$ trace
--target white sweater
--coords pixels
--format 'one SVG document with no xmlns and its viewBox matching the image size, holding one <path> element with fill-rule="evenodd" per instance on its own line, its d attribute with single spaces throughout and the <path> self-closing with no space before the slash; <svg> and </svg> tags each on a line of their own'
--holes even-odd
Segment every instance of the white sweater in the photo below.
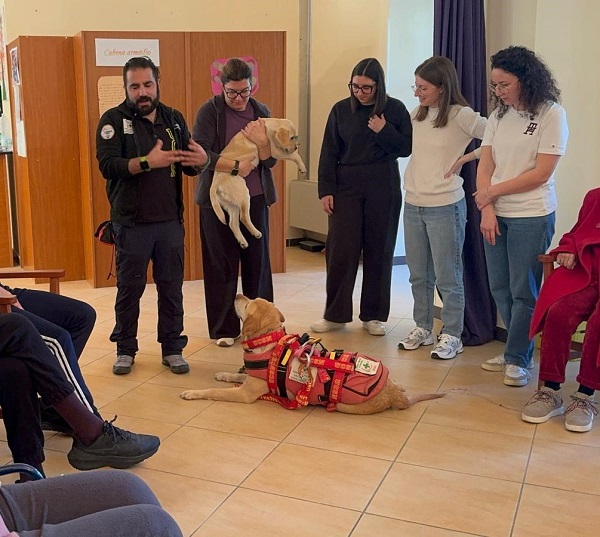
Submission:
<svg viewBox="0 0 600 537">
<path fill-rule="evenodd" d="M 455 203 L 464 197 L 463 180 L 458 173 L 445 180 L 444 176 L 458 159 L 463 155 L 466 148 L 473 138 L 482 139 L 485 131 L 486 119 L 469 107 L 453 105 L 450 111 L 447 125 L 440 128 L 433 128 L 433 122 L 438 112 L 437 108 L 429 108 L 427 118 L 422 121 L 414 120 L 419 108 L 415 108 L 411 114 L 413 130 L 413 143 L 412 154 L 405 172 L 404 187 L 406 191 L 405 201 L 413 205 L 423 207 L 435 207 L 449 205 Z"/>
</svg>

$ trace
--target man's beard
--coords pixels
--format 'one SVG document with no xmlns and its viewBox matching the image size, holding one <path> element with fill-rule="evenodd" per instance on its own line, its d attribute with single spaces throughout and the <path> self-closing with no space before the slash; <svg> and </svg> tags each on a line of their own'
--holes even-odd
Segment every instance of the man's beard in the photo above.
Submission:
<svg viewBox="0 0 600 537">
<path fill-rule="evenodd" d="M 148 97 L 141 97 L 134 102 L 127 97 L 127 103 L 129 107 L 133 109 L 135 113 L 142 116 L 146 116 L 152 113 L 156 109 L 159 102 L 159 95 L 157 95 L 155 99 L 151 99 Z"/>
</svg>

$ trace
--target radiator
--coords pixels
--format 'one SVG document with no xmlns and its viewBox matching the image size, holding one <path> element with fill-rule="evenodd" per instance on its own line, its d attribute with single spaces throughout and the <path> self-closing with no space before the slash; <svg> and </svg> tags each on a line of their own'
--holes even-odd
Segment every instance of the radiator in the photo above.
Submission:
<svg viewBox="0 0 600 537">
<path fill-rule="evenodd" d="M 289 183 L 289 226 L 316 233 L 326 235 L 328 230 L 327 214 L 322 210 L 321 202 L 318 197 L 318 186 L 316 181 L 302 180 L 294 180 Z"/>
</svg>

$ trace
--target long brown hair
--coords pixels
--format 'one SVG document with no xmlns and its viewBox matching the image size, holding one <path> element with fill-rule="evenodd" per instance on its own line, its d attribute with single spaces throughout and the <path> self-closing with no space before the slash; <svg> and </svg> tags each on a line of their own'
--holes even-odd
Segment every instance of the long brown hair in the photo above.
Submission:
<svg viewBox="0 0 600 537">
<path fill-rule="evenodd" d="M 441 56 L 433 56 L 422 63 L 417 67 L 414 74 L 432 84 L 438 88 L 444 88 L 440 94 L 438 104 L 438 112 L 436 117 L 433 122 L 434 128 L 440 128 L 447 125 L 451 106 L 455 104 L 463 106 L 469 106 L 469 104 L 461 93 L 459 86 L 458 77 L 455 66 L 448 58 Z M 420 106 L 415 119 L 417 121 L 422 121 L 427 117 L 429 107 L 425 106 Z"/>
</svg>

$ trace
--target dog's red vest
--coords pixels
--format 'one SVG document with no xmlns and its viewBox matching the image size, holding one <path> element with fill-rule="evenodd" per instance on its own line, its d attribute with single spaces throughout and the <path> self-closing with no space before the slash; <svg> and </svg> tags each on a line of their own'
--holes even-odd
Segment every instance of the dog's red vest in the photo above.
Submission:
<svg viewBox="0 0 600 537">
<path fill-rule="evenodd" d="M 296 334 L 287 336 L 283 330 L 254 339 L 242 342 L 245 349 L 255 348 L 277 340 L 277 346 L 271 351 L 259 354 L 245 352 L 244 359 L 247 374 L 267 381 L 269 392 L 260 398 L 275 401 L 287 408 L 296 408 L 307 404 L 316 405 L 326 405 L 328 410 L 333 411 L 337 403 L 358 404 L 373 398 L 384 388 L 390 372 L 379 360 L 357 353 L 349 353 L 341 351 L 328 352 L 320 343 L 320 339 L 311 339 L 306 333 L 301 337 Z"/>
</svg>

